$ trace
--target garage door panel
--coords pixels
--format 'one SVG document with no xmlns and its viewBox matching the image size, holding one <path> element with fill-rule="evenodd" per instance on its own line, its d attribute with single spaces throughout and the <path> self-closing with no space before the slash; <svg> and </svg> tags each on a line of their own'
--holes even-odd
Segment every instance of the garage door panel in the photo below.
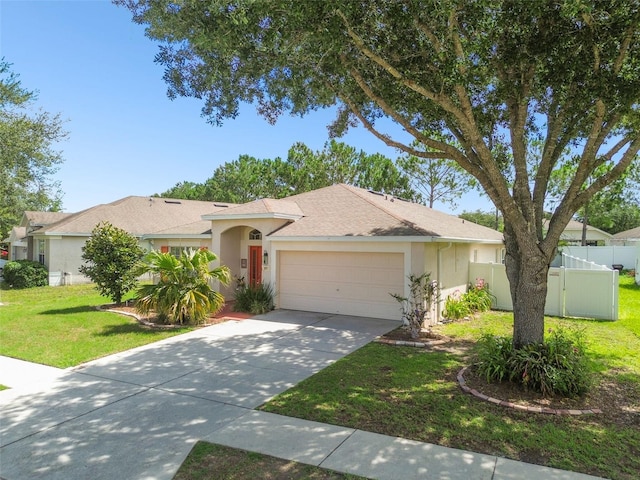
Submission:
<svg viewBox="0 0 640 480">
<path fill-rule="evenodd" d="M 398 303 L 391 297 L 389 293 L 402 293 L 404 286 L 404 255 L 399 253 L 321 252 L 303 252 L 288 251 L 279 253 L 279 278 L 278 291 L 280 308 L 285 308 L 384 318 L 401 319 Z"/>
</svg>

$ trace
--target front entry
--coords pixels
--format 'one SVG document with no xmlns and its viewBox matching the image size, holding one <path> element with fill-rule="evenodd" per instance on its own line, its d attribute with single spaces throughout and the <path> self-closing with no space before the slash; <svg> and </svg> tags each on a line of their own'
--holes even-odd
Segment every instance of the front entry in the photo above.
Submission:
<svg viewBox="0 0 640 480">
<path fill-rule="evenodd" d="M 249 285 L 254 286 L 258 284 L 262 283 L 262 246 L 249 246 Z"/>
</svg>

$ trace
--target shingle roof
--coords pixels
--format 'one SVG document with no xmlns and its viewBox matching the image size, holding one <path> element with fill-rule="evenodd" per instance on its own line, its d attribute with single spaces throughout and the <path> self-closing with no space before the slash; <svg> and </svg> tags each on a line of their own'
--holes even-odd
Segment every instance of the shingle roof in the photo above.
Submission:
<svg viewBox="0 0 640 480">
<path fill-rule="evenodd" d="M 203 215 L 227 208 L 233 204 L 223 203 L 150 197 L 130 196 L 111 203 L 96 206 L 69 216 L 38 231 L 39 234 L 89 235 L 95 226 L 101 222 L 107 222 L 132 234 L 138 236 L 161 233 L 201 235 L 210 232 L 210 222 L 202 220 Z"/>
<path fill-rule="evenodd" d="M 350 236 L 385 237 L 410 236 L 439 237 L 446 239 L 475 240 L 501 242 L 503 237 L 500 232 L 432 209 L 425 206 L 343 184 L 339 184 L 285 198 L 287 201 L 295 203 L 305 216 L 283 227 L 269 236 L 273 238 L 286 237 L 335 237 Z"/>
<path fill-rule="evenodd" d="M 19 243 L 25 240 L 26 236 L 26 227 L 22 226 L 16 226 L 12 228 L 12 229 L 9 235 L 6 239 L 3 239 L 3 242 L 14 243 Z"/>
<path fill-rule="evenodd" d="M 293 217 L 301 217 L 303 213 L 297 203 L 289 200 L 290 197 L 286 199 L 261 199 L 228 208 L 223 211 L 219 211 L 206 216 L 207 219 L 213 219 L 222 215 L 226 218 L 233 216 L 259 216 L 263 215 Z"/>
<path fill-rule="evenodd" d="M 640 226 L 638 226 L 638 227 L 618 233 L 612 236 L 616 239 L 640 239 Z"/>
<path fill-rule="evenodd" d="M 72 215 L 74 213 L 58 212 L 30 211 L 25 211 L 23 215 L 23 225 L 20 226 L 26 226 L 28 225 L 34 227 L 40 227 L 55 223 Z"/>
</svg>

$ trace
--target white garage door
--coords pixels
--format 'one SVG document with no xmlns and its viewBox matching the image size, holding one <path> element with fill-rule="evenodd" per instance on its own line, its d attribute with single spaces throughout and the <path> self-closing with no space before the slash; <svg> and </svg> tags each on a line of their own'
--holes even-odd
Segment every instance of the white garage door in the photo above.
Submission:
<svg viewBox="0 0 640 480">
<path fill-rule="evenodd" d="M 295 251 L 280 251 L 279 256 L 279 275 L 278 288 L 280 308 L 400 320 L 400 305 L 389 293 L 403 294 L 404 284 L 404 258 L 402 253 L 309 252 Z"/>
</svg>

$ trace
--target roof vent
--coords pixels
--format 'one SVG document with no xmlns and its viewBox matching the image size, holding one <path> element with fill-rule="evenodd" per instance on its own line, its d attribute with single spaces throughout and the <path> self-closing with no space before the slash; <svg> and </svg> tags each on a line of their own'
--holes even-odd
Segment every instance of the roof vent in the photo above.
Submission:
<svg viewBox="0 0 640 480">
<path fill-rule="evenodd" d="M 221 204 L 214 203 L 213 205 L 216 207 L 227 208 L 229 207 L 229 205 Z"/>
<path fill-rule="evenodd" d="M 372 190 L 368 190 L 368 192 L 375 195 L 382 196 L 384 195 L 384 193 Z"/>
<path fill-rule="evenodd" d="M 167 204 L 182 204 L 182 202 L 181 201 L 173 200 L 165 200 L 163 201 Z"/>
</svg>

